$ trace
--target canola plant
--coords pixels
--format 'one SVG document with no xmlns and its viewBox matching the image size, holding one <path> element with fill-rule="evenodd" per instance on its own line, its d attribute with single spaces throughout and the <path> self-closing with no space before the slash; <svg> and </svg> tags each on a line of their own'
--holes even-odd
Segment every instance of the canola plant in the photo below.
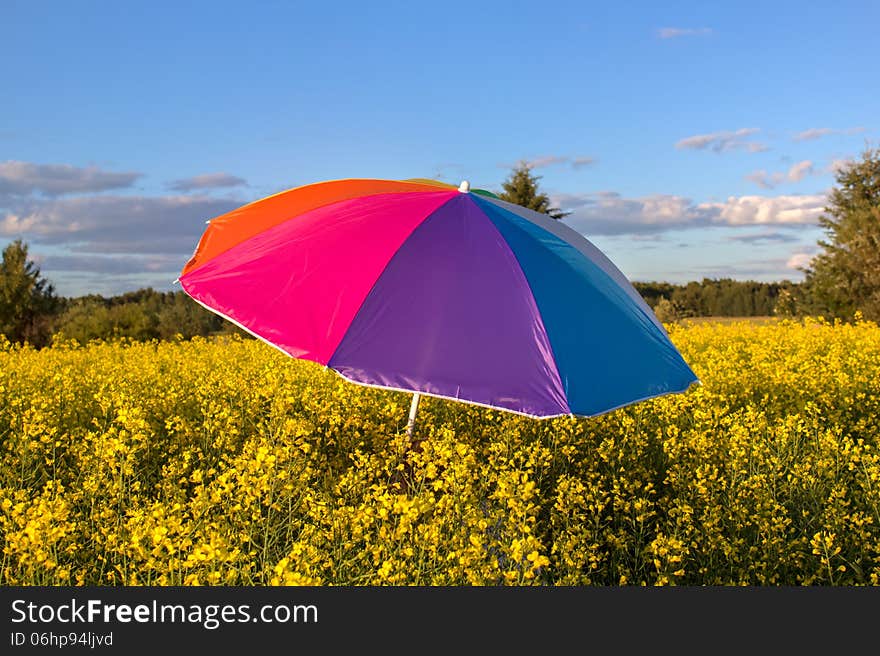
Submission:
<svg viewBox="0 0 880 656">
<path fill-rule="evenodd" d="M 93 342 L 84 346 L 61 339 L 42 351 L 0 342 L 0 585 L 673 585 L 880 585 L 880 327 L 868 321 L 846 324 L 807 320 L 798 322 L 668 325 L 671 337 L 702 382 L 688 391 L 635 404 L 599 417 L 539 420 L 440 399 L 423 398 L 414 443 L 405 434 L 409 395 L 357 386 L 312 363 L 294 360 L 258 341 L 233 337 L 155 342 Z"/>
</svg>

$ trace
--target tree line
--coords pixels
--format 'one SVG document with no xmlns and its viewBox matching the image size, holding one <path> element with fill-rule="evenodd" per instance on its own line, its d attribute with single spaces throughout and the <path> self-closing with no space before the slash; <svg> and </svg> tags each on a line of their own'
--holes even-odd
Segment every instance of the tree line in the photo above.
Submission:
<svg viewBox="0 0 880 656">
<path fill-rule="evenodd" d="M 148 288 L 108 297 L 93 294 L 77 297 L 56 296 L 53 286 L 42 276 L 38 267 L 28 257 L 28 245 L 19 240 L 11 243 L 4 249 L 0 270 L 0 333 L 12 342 L 26 342 L 38 348 L 48 345 L 57 336 L 75 340 L 82 344 L 98 339 L 128 338 L 144 341 L 153 339 L 166 340 L 235 332 L 245 334 L 240 328 L 204 308 L 181 291 L 161 292 Z"/>
<path fill-rule="evenodd" d="M 77 297 L 56 296 L 52 287 L 29 258 L 27 245 L 17 240 L 5 248 L 0 266 L 0 333 L 13 342 L 27 342 L 38 347 L 47 346 L 57 334 L 84 344 L 92 340 L 123 337 L 138 340 L 188 338 L 226 333 L 246 334 L 235 325 L 201 306 L 181 291 L 162 292 L 147 288 L 109 297 L 93 294 Z M 634 282 L 634 286 L 663 321 L 672 321 L 688 317 L 713 316 L 765 316 L 775 314 L 782 289 L 796 295 L 800 286 L 794 283 L 770 283 L 705 279 L 680 285 L 662 282 Z"/>
<path fill-rule="evenodd" d="M 634 286 L 662 321 L 708 316 L 729 317 L 818 315 L 850 321 L 858 315 L 880 323 L 880 149 L 867 149 L 859 159 L 847 163 L 836 172 L 836 182 L 820 222 L 827 235 L 819 244 L 821 251 L 806 269 L 804 283 L 739 281 L 731 279 L 705 279 L 680 285 L 664 282 L 634 282 Z M 138 340 L 187 338 L 243 331 L 230 322 L 203 308 L 181 291 L 161 292 L 148 288 L 112 297 L 93 295 L 61 298 L 28 255 L 28 246 L 19 239 L 5 246 L 0 263 L 0 334 L 13 342 L 26 342 L 38 347 L 47 345 L 59 334 L 84 344 L 93 339 L 124 337 Z M 562 219 L 567 213 L 551 206 L 548 196 L 539 190 L 538 179 L 527 164 L 520 164 L 503 184 L 501 199 Z"/>
<path fill-rule="evenodd" d="M 786 300 L 801 295 L 801 285 L 790 281 L 774 282 L 740 281 L 728 278 L 720 279 L 705 278 L 701 281 L 694 281 L 679 285 L 665 282 L 632 282 L 636 289 L 662 321 L 673 321 L 690 317 L 747 317 L 792 316 L 796 314 L 794 308 L 785 308 Z"/>
</svg>

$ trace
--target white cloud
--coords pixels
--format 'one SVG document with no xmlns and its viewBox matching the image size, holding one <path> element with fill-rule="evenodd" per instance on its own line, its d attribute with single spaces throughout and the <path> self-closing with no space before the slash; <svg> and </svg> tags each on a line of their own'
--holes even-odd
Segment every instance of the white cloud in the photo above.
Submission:
<svg viewBox="0 0 880 656">
<path fill-rule="evenodd" d="M 568 162 L 569 158 L 566 156 L 546 155 L 527 161 L 526 164 L 531 168 L 540 168 Z"/>
<path fill-rule="evenodd" d="M 0 237 L 21 238 L 28 242 L 36 253 L 43 250 L 41 268 L 61 293 L 70 296 L 92 293 L 117 293 L 146 286 L 169 287 L 191 255 L 205 227 L 205 221 L 243 205 L 240 200 L 191 195 L 158 197 L 101 195 L 45 200 L 31 200 L 28 207 L 0 214 Z"/>
<path fill-rule="evenodd" d="M 822 213 L 826 202 L 826 194 L 814 194 L 812 195 L 784 195 L 772 197 L 760 196 L 750 196 L 730 197 L 723 203 L 701 203 L 698 207 L 715 213 L 711 223 L 734 226 L 741 225 L 813 225 Z"/>
<path fill-rule="evenodd" d="M 89 255 L 47 255 L 41 256 L 40 267 L 46 271 L 77 272 L 85 272 L 110 274 L 156 273 L 160 272 L 179 271 L 182 267 L 182 257 L 162 254 L 138 255 L 129 254 L 108 256 L 91 254 Z"/>
<path fill-rule="evenodd" d="M 744 178 L 765 189 L 771 189 L 785 181 L 792 182 L 799 182 L 809 175 L 814 175 L 815 173 L 813 162 L 809 160 L 805 160 L 792 165 L 786 173 L 777 172 L 769 173 L 763 169 L 757 170 L 744 176 Z"/>
<path fill-rule="evenodd" d="M 684 281 L 706 278 L 730 278 L 740 280 L 763 280 L 768 282 L 791 278 L 785 266 L 785 258 L 767 258 L 763 259 L 740 260 L 727 264 L 722 264 L 695 266 L 695 270 L 686 274 Z"/>
<path fill-rule="evenodd" d="M 668 39 L 686 36 L 698 36 L 696 35 L 707 36 L 713 34 L 713 30 L 707 27 L 693 28 L 664 27 L 657 29 L 656 33 L 658 37 L 662 39 Z"/>
<path fill-rule="evenodd" d="M 791 140 L 798 142 L 818 139 L 824 136 L 835 134 L 853 135 L 865 132 L 866 128 L 860 126 L 856 127 L 843 129 L 836 129 L 824 127 L 822 128 L 811 128 L 795 134 Z"/>
<path fill-rule="evenodd" d="M 789 170 L 787 174 L 787 180 L 794 182 L 798 182 L 808 175 L 812 175 L 814 173 L 813 164 L 810 160 L 804 160 L 793 165 Z"/>
<path fill-rule="evenodd" d="M 571 164 L 574 169 L 578 169 L 590 166 L 596 163 L 598 161 L 594 158 L 590 157 L 577 157 L 572 159 Z"/>
<path fill-rule="evenodd" d="M 798 241 L 798 236 L 787 232 L 773 231 L 762 231 L 762 232 L 739 235 L 727 236 L 726 241 L 753 244 L 788 243 Z"/>
<path fill-rule="evenodd" d="M 828 173 L 835 174 L 844 168 L 852 164 L 854 161 L 850 158 L 844 158 L 840 159 L 832 159 L 826 167 L 824 172 Z"/>
<path fill-rule="evenodd" d="M 739 150 L 745 150 L 749 152 L 761 152 L 769 149 L 764 143 L 746 141 L 749 137 L 759 132 L 760 128 L 741 128 L 734 131 L 721 131 L 705 134 L 695 135 L 681 139 L 674 145 L 678 149 L 690 149 L 697 150 L 710 149 L 717 153 Z"/>
<path fill-rule="evenodd" d="M 637 198 L 625 198 L 614 192 L 597 192 L 585 194 L 562 194 L 553 196 L 551 200 L 554 205 L 573 212 L 565 220 L 570 226 L 586 235 L 642 234 L 648 232 L 661 232 L 666 230 L 708 224 L 712 218 L 689 199 L 678 196 L 661 194 Z"/>
<path fill-rule="evenodd" d="M 243 178 L 226 173 L 221 172 L 198 175 L 188 178 L 178 179 L 169 184 L 169 189 L 176 191 L 186 192 L 196 190 L 242 186 L 246 186 L 247 182 Z"/>
<path fill-rule="evenodd" d="M 135 172 L 108 172 L 94 166 L 80 167 L 64 164 L 37 164 L 20 161 L 9 160 L 5 162 L 0 162 L 0 196 L 27 196 L 36 193 L 51 197 L 56 197 L 64 194 L 97 192 L 130 187 L 142 174 Z"/>
<path fill-rule="evenodd" d="M 801 141 L 814 140 L 834 132 L 831 128 L 812 128 L 796 134 L 792 137 L 792 141 Z"/>
<path fill-rule="evenodd" d="M 104 195 L 77 197 L 32 203 L 29 207 L 0 215 L 0 235 L 14 238 L 20 237 L 42 244 L 63 244 L 73 251 L 108 254 L 153 253 L 192 253 L 207 220 L 227 212 L 241 205 L 241 201 L 200 196 L 171 196 L 157 197 Z"/>
<path fill-rule="evenodd" d="M 556 194 L 550 199 L 554 205 L 573 212 L 563 220 L 570 226 L 588 236 L 593 235 L 639 234 L 689 228 L 719 226 L 789 226 L 814 225 L 822 212 L 826 201 L 825 194 L 799 195 L 729 197 L 726 201 L 697 203 L 686 197 L 660 194 L 635 198 L 626 198 L 617 193 L 604 191 L 584 194 Z"/>
<path fill-rule="evenodd" d="M 786 268 L 798 270 L 809 267 L 814 259 L 819 253 L 820 249 L 818 244 L 807 245 L 802 246 L 787 259 L 786 264 Z"/>
<path fill-rule="evenodd" d="M 780 173 L 775 173 L 769 174 L 765 169 L 760 169 L 746 175 L 744 179 L 748 180 L 765 189 L 771 189 L 784 180 L 784 175 Z"/>
<path fill-rule="evenodd" d="M 520 160 L 517 164 L 499 164 L 500 168 L 511 169 L 516 168 L 524 164 L 531 169 L 536 169 L 561 164 L 568 164 L 574 169 L 584 168 L 595 164 L 598 160 L 592 157 L 583 156 L 581 157 L 572 157 L 565 155 L 545 155 L 536 158 Z"/>
<path fill-rule="evenodd" d="M 797 270 L 808 267 L 813 259 L 814 255 L 808 253 L 800 252 L 794 254 L 787 260 L 786 265 L 787 268 Z"/>
</svg>

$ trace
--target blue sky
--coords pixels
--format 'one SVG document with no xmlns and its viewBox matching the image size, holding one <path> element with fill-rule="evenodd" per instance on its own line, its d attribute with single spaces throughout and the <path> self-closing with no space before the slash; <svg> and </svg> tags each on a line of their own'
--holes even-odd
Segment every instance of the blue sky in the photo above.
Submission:
<svg viewBox="0 0 880 656">
<path fill-rule="evenodd" d="M 22 237 L 60 294 L 117 293 L 145 286 L 168 290 L 199 239 L 205 220 L 273 192 L 326 179 L 430 177 L 497 190 L 518 161 L 530 162 L 556 204 L 573 212 L 565 220 L 601 248 L 631 280 L 685 281 L 721 277 L 758 280 L 798 280 L 823 233 L 815 226 L 837 167 L 880 139 L 880 88 L 876 83 L 876 27 L 880 22 L 877 2 L 639 2 L 299 3 L 295 2 L 75 3 L 4 0 L 0 29 L 0 243 Z"/>
</svg>

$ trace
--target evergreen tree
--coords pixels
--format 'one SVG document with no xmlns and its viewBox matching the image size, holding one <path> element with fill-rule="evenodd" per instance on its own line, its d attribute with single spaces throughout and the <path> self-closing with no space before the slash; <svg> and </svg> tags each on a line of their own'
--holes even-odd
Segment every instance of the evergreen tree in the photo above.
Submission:
<svg viewBox="0 0 880 656">
<path fill-rule="evenodd" d="M 534 211 L 547 214 L 557 220 L 571 213 L 565 212 L 558 208 L 550 207 L 549 197 L 544 193 L 539 191 L 538 182 L 542 176 L 535 176 L 526 162 L 521 162 L 511 173 L 507 180 L 502 183 L 503 192 L 498 195 L 503 200 L 513 203 Z"/>
<path fill-rule="evenodd" d="M 861 311 L 865 318 L 880 322 L 880 149 L 867 149 L 860 160 L 851 162 L 836 172 L 836 184 L 829 196 L 829 204 L 819 222 L 826 232 L 827 240 L 818 241 L 823 250 L 806 270 L 806 285 L 811 311 L 845 319 L 851 319 L 856 311 Z"/>
<path fill-rule="evenodd" d="M 54 288 L 41 274 L 35 263 L 28 258 L 28 247 L 20 240 L 15 240 L 4 249 L 0 266 L 0 332 L 13 342 L 27 342 L 39 347 L 47 343 L 51 332 L 49 324 L 57 306 L 57 299 L 54 294 Z"/>
</svg>

